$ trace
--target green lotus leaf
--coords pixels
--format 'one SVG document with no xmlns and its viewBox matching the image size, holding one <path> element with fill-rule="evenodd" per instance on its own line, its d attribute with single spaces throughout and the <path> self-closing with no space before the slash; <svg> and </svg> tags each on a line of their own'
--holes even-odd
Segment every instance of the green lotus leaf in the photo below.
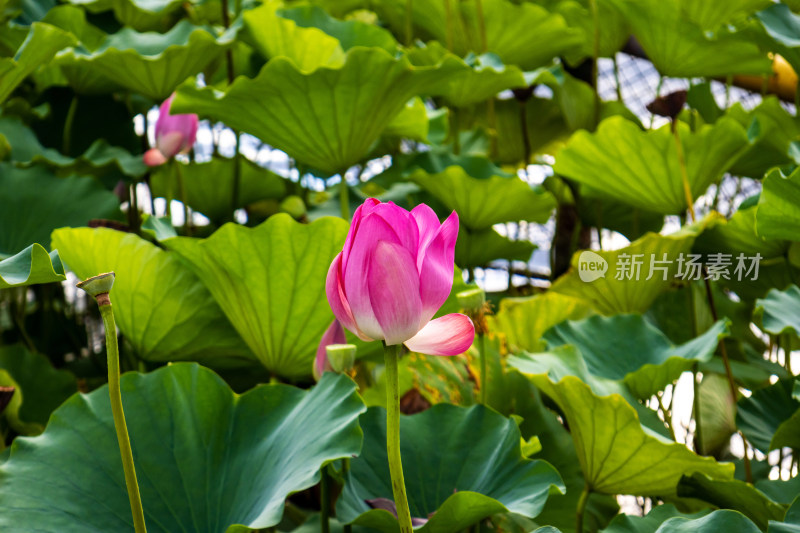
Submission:
<svg viewBox="0 0 800 533">
<path fill-rule="evenodd" d="M 515 298 L 505 298 L 500 301 L 498 313 L 489 317 L 492 331 L 499 331 L 505 334 L 511 353 L 522 351 L 537 352 L 546 348 L 542 338 L 543 334 L 553 326 L 565 320 L 578 320 L 584 318 L 593 312 L 590 306 L 582 300 L 554 292 L 548 291 L 541 294 L 529 297 Z"/>
<path fill-rule="evenodd" d="M 328 373 L 310 392 L 283 385 L 259 386 L 240 396 L 233 393 L 219 376 L 197 364 L 177 363 L 148 374 L 126 373 L 120 380 L 134 460 L 148 531 L 163 533 L 180 531 L 240 533 L 279 524 L 287 495 L 313 486 L 319 479 L 319 469 L 328 462 L 358 453 L 362 440 L 357 418 L 365 410 L 350 379 Z M 131 514 L 106 386 L 87 395 L 74 395 L 54 413 L 43 436 L 14 440 L 8 460 L 0 466 L 0 504 L 5 511 L 0 516 L 0 527 L 7 532 L 54 531 L 132 531 Z"/>
<path fill-rule="evenodd" d="M 550 492 L 563 492 L 564 486 L 555 469 L 544 461 L 524 459 L 521 454 L 519 429 L 514 421 L 506 418 L 483 406 L 465 408 L 441 403 L 417 415 L 401 417 L 401 449 L 411 516 L 429 519 L 425 525 L 414 531 L 452 533 L 461 530 L 493 514 L 509 511 L 532 518 L 540 513 Z M 345 486 L 336 506 L 337 516 L 340 521 L 373 528 L 389 533 L 399 532 L 397 520 L 388 511 L 370 508 L 366 501 L 378 498 L 392 499 L 392 489 L 386 454 L 385 410 L 373 407 L 360 420 L 364 433 L 364 446 L 361 456 L 352 460 L 345 476 Z"/>
<path fill-rule="evenodd" d="M 695 445 L 700 454 L 718 456 L 726 451 L 730 443 L 730 437 L 737 431 L 736 420 L 736 405 L 732 397 L 729 383 L 726 376 L 718 374 L 705 373 L 701 382 L 698 386 L 698 399 L 699 413 L 695 417 L 701 421 L 701 431 L 695 431 Z"/>
<path fill-rule="evenodd" d="M 313 71 L 300 71 L 293 61 L 284 57 L 278 57 L 268 62 L 255 79 L 238 78 L 222 95 L 210 88 L 198 89 L 189 82 L 180 88 L 172 107 L 175 112 L 192 112 L 225 122 L 229 127 L 253 134 L 268 144 L 284 151 L 301 163 L 331 174 L 342 172 L 364 158 L 373 143 L 412 97 L 421 93 L 435 92 L 453 73 L 461 70 L 460 62 L 448 62 L 436 67 L 412 67 L 406 58 L 394 58 L 384 50 L 356 47 L 347 53 L 345 63 L 337 68 L 319 68 Z"/>
<path fill-rule="evenodd" d="M 244 39 L 267 58 L 283 57 L 292 61 L 300 71 L 312 71 L 319 67 L 326 66 L 339 69 L 345 62 L 345 54 L 338 40 L 317 28 L 303 28 L 292 20 L 279 16 L 277 12 L 279 4 L 273 2 L 264 4 L 255 9 L 247 10 L 243 15 L 246 31 Z"/>
<path fill-rule="evenodd" d="M 638 516 L 623 514 L 616 516 L 611 522 L 601 533 L 654 533 L 662 523 L 670 518 L 679 517 L 690 519 L 699 518 L 707 515 L 709 511 L 705 510 L 690 514 L 681 513 L 673 504 L 661 504 L 653 507 L 651 511 L 644 516 Z"/>
<path fill-rule="evenodd" d="M 174 20 L 183 3 L 181 0 L 68 0 L 70 4 L 81 6 L 91 13 L 99 13 L 112 10 L 117 20 L 122 24 L 133 28 L 138 31 L 162 31 L 167 29 Z"/>
<path fill-rule="evenodd" d="M 681 9 L 686 16 L 702 28 L 708 30 L 713 30 L 724 24 L 748 17 L 758 11 L 772 5 L 771 0 L 736 0 L 725 2 L 718 2 L 708 3 L 689 0 L 679 0 Z"/>
<path fill-rule="evenodd" d="M 101 174 L 111 169 L 118 169 L 124 174 L 131 177 L 140 177 L 145 173 L 147 168 L 144 164 L 141 155 L 132 155 L 125 149 L 109 145 L 104 139 L 97 139 L 81 156 L 74 158 L 66 156 L 51 148 L 45 148 L 39 141 L 34 132 L 17 119 L 10 117 L 1 117 L 0 122 L 0 134 L 10 140 L 11 152 L 10 156 L 18 166 L 27 166 L 40 163 L 59 171 L 67 173 L 90 174 Z"/>
<path fill-rule="evenodd" d="M 766 529 L 770 520 L 783 520 L 786 509 L 750 484 L 736 479 L 727 480 L 713 479 L 701 473 L 696 472 L 682 477 L 678 485 L 678 495 L 682 497 L 696 498 L 713 504 L 718 507 L 738 511 L 746 516 L 762 529 Z"/>
<path fill-rule="evenodd" d="M 624 17 L 608 2 L 597 2 L 597 14 L 599 21 L 599 57 L 613 57 L 623 46 L 630 36 L 630 30 Z M 571 28 L 580 28 L 586 36 L 594 36 L 594 26 L 590 0 L 548 0 L 542 3 L 544 7 L 555 13 L 561 14 Z M 569 55 L 567 59 L 575 59 L 577 64 L 582 58 L 593 56 L 594 51 L 593 37 L 586 38 L 580 51 Z"/>
<path fill-rule="evenodd" d="M 678 260 L 682 254 L 688 254 L 695 239 L 703 225 L 710 222 L 702 221 L 698 225 L 684 227 L 681 231 L 668 235 L 649 233 L 625 247 L 614 251 L 604 251 L 592 252 L 592 256 L 584 256 L 584 269 L 589 262 L 602 263 L 595 255 L 600 257 L 609 266 L 604 276 L 587 282 L 581 280 L 581 262 L 582 252 L 574 254 L 569 271 L 558 279 L 551 287 L 551 291 L 579 298 L 589 304 L 601 314 L 608 315 L 623 313 L 644 313 L 650 306 L 660 293 L 669 288 L 678 271 Z M 633 263 L 634 255 L 643 261 L 638 278 Z M 656 270 L 660 267 L 666 267 L 666 271 Z M 665 257 L 668 262 L 659 264 Z"/>
<path fill-rule="evenodd" d="M 405 138 L 426 143 L 428 142 L 429 122 L 428 112 L 422 99 L 418 97 L 413 97 L 406 105 L 392 120 L 386 127 L 382 133 L 382 138 Z M 376 149 L 380 152 L 380 143 Z M 379 153 L 383 155 L 384 151 Z M 393 151 L 390 147 L 389 151 Z"/>
<path fill-rule="evenodd" d="M 93 179 L 86 177 L 72 176 L 65 178 L 57 178 L 44 168 L 19 169 L 0 163 L 0 198 L 13 198 L 14 202 L 6 202 L 0 213 L 0 256 L 13 254 L 35 243 L 49 244 L 51 230 L 61 227 L 86 225 L 93 218 L 122 219 L 118 198 Z"/>
<path fill-rule="evenodd" d="M 590 187 L 599 195 L 660 214 L 680 214 L 688 209 L 674 137 L 668 124 L 656 130 L 643 131 L 635 124 L 621 117 L 612 117 L 603 121 L 594 135 L 584 131 L 576 132 L 557 156 L 554 170 L 559 174 Z M 687 175 L 693 200 L 702 195 L 710 184 L 716 182 L 739 156 L 748 144 L 747 132 L 733 119 L 722 119 L 712 126 L 703 126 L 695 133 L 690 132 L 688 126 L 679 121 L 678 126 L 686 164 Z"/>
<path fill-rule="evenodd" d="M 107 92 L 119 87 L 141 94 L 157 102 L 164 100 L 188 77 L 199 72 L 225 50 L 232 38 L 232 33 L 227 33 L 218 38 L 209 29 L 192 25 L 188 20 L 182 20 L 165 34 L 151 32 L 139 33 L 128 27 L 105 38 L 96 49 L 88 49 L 83 45 L 58 54 L 53 63 L 59 66 L 73 88 L 80 93 Z"/>
<path fill-rule="evenodd" d="M 758 235 L 767 239 L 773 239 L 796 240 L 800 226 L 800 209 L 796 206 L 800 205 L 800 170 L 796 170 L 786 177 L 781 171 L 776 169 L 769 173 L 764 178 L 756 215 L 756 227 Z"/>
<path fill-rule="evenodd" d="M 487 49 L 482 48 L 476 4 L 475 0 L 464 1 L 452 4 L 447 0 L 437 0 L 431 2 L 412 4 L 412 21 L 416 35 L 426 40 L 434 39 L 444 44 L 457 55 L 463 57 L 469 52 L 481 53 L 487 51 L 496 54 L 505 64 L 518 66 L 524 70 L 532 70 L 551 62 L 553 58 L 582 45 L 585 38 L 582 31 L 569 27 L 561 15 L 549 12 L 540 6 L 530 3 L 515 4 L 499 0 L 482 0 Z M 397 35 L 406 36 L 406 0 L 389 0 L 377 3 L 373 6 L 379 15 Z M 451 15 L 447 15 L 448 5 L 451 5 Z"/>
<path fill-rule="evenodd" d="M 286 180 L 278 175 L 244 158 L 235 159 L 215 158 L 208 162 L 187 164 L 180 166 L 185 186 L 187 204 L 214 221 L 221 221 L 230 217 L 234 210 L 255 202 L 268 199 L 277 200 L 286 196 Z M 151 174 L 151 190 L 156 197 L 180 199 L 180 189 L 176 164 L 162 166 Z M 239 164 L 240 180 L 237 205 L 233 206 L 232 195 L 236 164 Z"/>
<path fill-rule="evenodd" d="M 183 258 L 207 287 L 227 317 L 256 356 L 267 369 L 283 377 L 301 377 L 310 374 L 317 346 L 323 334 L 334 318 L 325 295 L 325 282 L 328 269 L 336 254 L 341 250 L 349 225 L 341 219 L 329 217 L 319 219 L 311 224 L 300 224 L 286 214 L 276 214 L 254 229 L 228 223 L 205 240 L 182 237 L 166 240 L 164 244 Z"/>
<path fill-rule="evenodd" d="M 716 510 L 702 518 L 692 519 L 681 517 L 676 517 L 666 520 L 656 531 L 656 533 L 716 533 L 722 531 L 735 531 L 738 533 L 759 533 L 760 529 L 744 515 L 738 512 L 729 510 Z"/>
<path fill-rule="evenodd" d="M 2 259 L 4 256 L 0 255 L 0 289 L 38 284 L 64 281 L 66 278 L 57 249 L 49 253 L 41 244 L 34 243 L 15 255 Z"/>
<path fill-rule="evenodd" d="M 731 254 L 731 259 L 736 266 L 738 254 L 743 254 L 747 258 L 753 257 L 759 254 L 765 259 L 785 256 L 788 246 L 787 242 L 775 240 L 768 240 L 758 235 L 756 228 L 758 207 L 754 205 L 742 206 L 726 221 L 722 221 L 710 228 L 698 237 L 693 247 L 693 252 L 706 253 L 724 253 Z"/>
<path fill-rule="evenodd" d="M 314 5 L 299 5 L 301 6 L 280 9 L 279 13 L 281 17 L 292 20 L 299 26 L 305 28 L 317 28 L 337 39 L 345 52 L 356 46 L 381 48 L 392 54 L 397 50 L 398 44 L 389 31 L 376 25 L 363 22 L 357 19 L 339 20 L 329 15 L 330 9 L 326 10 Z"/>
<path fill-rule="evenodd" d="M 762 479 L 755 482 L 755 487 L 774 501 L 788 505 L 790 505 L 795 501 L 798 494 L 800 494 L 800 477 L 796 476 L 788 480 L 776 479 L 778 480 Z M 796 506 L 791 506 L 784 520 L 796 522 L 798 518 L 796 512 L 800 509 Z"/>
<path fill-rule="evenodd" d="M 115 272 L 116 280 L 110 293 L 117 324 L 140 358 L 150 361 L 199 361 L 216 368 L 228 368 L 255 364 L 253 357 L 198 278 L 176 256 L 135 235 L 104 228 L 57 229 L 53 234 L 53 241 L 71 270 L 82 280 L 104 272 Z"/>
<path fill-rule="evenodd" d="M 31 26 L 26 38 L 21 44 L 13 57 L 7 57 L 0 59 L 0 103 L 6 100 L 13 90 L 29 75 L 40 66 L 50 61 L 58 51 L 75 43 L 74 37 L 68 33 L 52 25 L 35 21 Z"/>
<path fill-rule="evenodd" d="M 797 37 L 800 27 L 800 15 L 793 13 L 789 6 L 782 3 L 778 3 L 756 14 L 768 37 L 771 41 L 771 49 L 781 54 L 791 65 L 796 72 L 800 70 L 800 41 Z"/>
<path fill-rule="evenodd" d="M 543 223 L 548 220 L 555 206 L 555 201 L 550 193 L 538 187 L 534 188 L 518 177 L 509 177 L 493 176 L 487 179 L 473 178 L 461 166 L 451 166 L 441 173 L 430 174 L 421 169 L 415 172 L 408 178 L 443 204 L 447 209 L 457 211 L 461 225 L 473 231 L 478 231 L 490 228 L 495 224 L 504 222 L 529 221 Z"/>
<path fill-rule="evenodd" d="M 579 183 L 578 188 L 579 193 L 576 202 L 577 211 L 582 223 L 588 227 L 597 227 L 609 229 L 625 236 L 628 240 L 633 241 L 650 232 L 658 233 L 664 225 L 664 215 L 637 208 L 632 208 L 624 203 L 596 196 L 596 191 Z"/>
<path fill-rule="evenodd" d="M 450 79 L 446 88 L 442 92 L 442 96 L 448 104 L 457 107 L 464 107 L 484 101 L 507 89 L 524 87 L 528 86 L 522 71 L 514 65 L 505 66 L 495 54 L 484 54 L 480 56 L 470 56 L 464 63 L 464 68 L 461 74 Z M 434 66 L 440 63 L 444 58 L 452 55 L 449 51 L 436 41 L 432 41 L 422 48 L 409 49 L 408 56 L 414 65 L 421 66 Z"/>
<path fill-rule="evenodd" d="M 795 284 L 782 291 L 775 289 L 770 290 L 765 298 L 757 300 L 753 318 L 765 332 L 775 335 L 790 334 L 796 339 L 800 336 L 800 319 L 796 313 L 800 313 L 800 290 Z"/>
<path fill-rule="evenodd" d="M 21 345 L 0 346 L 0 370 L 5 371 L 14 381 L 18 388 L 14 394 L 20 398 L 19 409 L 15 417 L 18 423 L 11 422 L 15 430 L 24 434 L 37 434 L 43 431 L 52 412 L 77 390 L 76 377 L 69 372 L 55 369 L 44 355 L 31 352 Z"/>
<path fill-rule="evenodd" d="M 791 396 L 795 383 L 794 379 L 783 379 L 769 386 L 755 391 L 750 397 L 739 400 L 737 412 L 737 425 L 753 447 L 765 453 L 777 448 L 777 443 L 773 442 L 779 427 L 797 414 L 800 409 L 800 402 Z"/>
<path fill-rule="evenodd" d="M 714 77 L 732 74 L 770 74 L 770 62 L 761 50 L 741 34 L 720 27 L 713 35 L 691 19 L 681 9 L 682 0 L 611 0 L 627 20 L 635 36 L 650 59 L 662 75 L 673 77 Z"/>
<path fill-rule="evenodd" d="M 779 425 L 774 434 L 770 444 L 771 449 L 780 449 L 785 448 L 798 449 L 800 446 L 800 409 L 790 417 Z"/>
<path fill-rule="evenodd" d="M 776 166 L 788 164 L 793 161 L 789 154 L 791 143 L 800 137 L 800 121 L 784 109 L 777 97 L 771 96 L 765 98 L 759 106 L 747 112 L 738 102 L 726 111 L 726 115 L 736 120 L 745 128 L 753 128 L 757 135 L 753 144 L 749 146 L 731 168 L 730 172 L 736 175 L 761 179 L 768 170 Z"/>
<path fill-rule="evenodd" d="M 499 234 L 492 228 L 474 232 L 462 227 L 459 232 L 455 253 L 455 263 L 462 268 L 483 267 L 496 259 L 513 260 L 527 262 L 536 247 L 532 242 L 525 240 L 519 240 L 513 241 L 506 237 Z"/>
<path fill-rule="evenodd" d="M 565 415 L 570 427 L 580 463 L 588 486 L 593 491 L 609 494 L 623 494 L 659 496 L 675 496 L 677 483 L 683 474 L 701 471 L 716 479 L 732 479 L 735 465 L 728 463 L 717 463 L 713 458 L 697 456 L 682 444 L 669 441 L 642 427 L 635 409 L 620 394 L 600 397 L 578 377 L 569 374 L 556 381 L 545 373 L 531 375 L 533 383 L 556 402 Z"/>
<path fill-rule="evenodd" d="M 543 338 L 551 348 L 571 344 L 579 350 L 591 374 L 607 379 L 624 382 L 637 398 L 646 399 L 676 380 L 684 372 L 692 369 L 698 361 L 709 361 L 713 355 L 721 338 L 729 333 L 726 321 L 718 321 L 708 330 L 687 343 L 675 346 L 660 330 L 649 324 L 639 313 L 606 317 L 597 315 L 578 321 L 564 321 L 545 332 Z"/>
</svg>

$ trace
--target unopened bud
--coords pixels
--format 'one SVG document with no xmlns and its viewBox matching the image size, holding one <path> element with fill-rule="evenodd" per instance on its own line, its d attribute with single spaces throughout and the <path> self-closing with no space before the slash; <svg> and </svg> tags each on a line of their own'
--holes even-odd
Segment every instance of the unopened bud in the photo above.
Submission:
<svg viewBox="0 0 800 533">
<path fill-rule="evenodd" d="M 462 291 L 456 294 L 460 306 L 465 312 L 472 313 L 476 313 L 483 308 L 485 301 L 485 292 L 480 287 L 477 287 Z"/>
<path fill-rule="evenodd" d="M 352 344 L 332 344 L 327 346 L 326 347 L 326 352 L 329 363 L 334 372 L 340 373 L 348 371 L 353 367 L 355 363 L 357 347 Z"/>
</svg>

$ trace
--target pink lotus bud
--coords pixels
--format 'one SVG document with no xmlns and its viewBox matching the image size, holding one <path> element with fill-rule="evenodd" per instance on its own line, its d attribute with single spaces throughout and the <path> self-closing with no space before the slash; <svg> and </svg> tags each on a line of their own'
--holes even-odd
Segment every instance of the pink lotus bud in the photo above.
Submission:
<svg viewBox="0 0 800 533">
<path fill-rule="evenodd" d="M 405 344 L 410 350 L 433 355 L 454 355 L 462 353 L 470 347 L 474 338 L 474 326 L 466 315 L 455 313 L 431 320 L 448 297 L 452 286 L 454 267 L 454 253 L 458 230 L 458 217 L 454 211 L 442 225 L 432 209 L 423 203 L 410 212 L 392 203 L 382 203 L 375 199 L 368 199 L 356 210 L 342 252 L 336 256 L 329 270 L 326 285 L 327 297 L 335 316 L 343 326 L 365 341 L 382 340 L 388 345 Z"/>
<path fill-rule="evenodd" d="M 185 114 L 171 115 L 169 110 L 174 97 L 174 93 L 162 103 L 159 109 L 159 116 L 156 122 L 155 131 L 156 147 L 144 153 L 144 162 L 149 166 L 156 166 L 162 164 L 179 153 L 187 153 L 195 143 L 198 126 L 198 116 L 194 114 Z"/>
</svg>

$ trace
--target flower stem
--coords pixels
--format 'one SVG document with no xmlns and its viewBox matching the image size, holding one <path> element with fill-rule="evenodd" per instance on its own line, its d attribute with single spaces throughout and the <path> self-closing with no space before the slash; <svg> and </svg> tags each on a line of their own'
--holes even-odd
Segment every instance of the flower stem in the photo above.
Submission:
<svg viewBox="0 0 800 533">
<path fill-rule="evenodd" d="M 109 391 L 112 413 L 123 465 L 127 490 L 129 496 L 135 531 L 137 533 L 145 533 L 146 529 L 141 499 L 137 482 L 133 458 L 128 432 L 124 416 L 120 385 L 119 355 L 115 321 L 110 300 L 107 293 L 98 295 L 97 299 L 105 330 L 108 365 L 108 375 Z"/>
<path fill-rule="evenodd" d="M 583 527 L 585 510 L 591 490 L 587 482 L 579 498 L 576 511 L 576 533 L 583 533 Z"/>
<path fill-rule="evenodd" d="M 321 510 L 320 515 L 321 533 L 330 533 L 330 528 L 329 519 L 331 503 L 330 500 L 331 495 L 330 486 L 330 478 L 327 472 L 327 466 L 323 466 L 321 470 L 320 493 L 320 506 Z"/>
<path fill-rule="evenodd" d="M 64 127 L 62 134 L 62 153 L 68 156 L 71 150 L 71 136 L 73 127 L 74 119 L 76 115 L 78 104 L 78 99 L 77 95 L 74 95 L 70 103 L 65 120 Z"/>
<path fill-rule="evenodd" d="M 184 224 L 187 235 L 192 236 L 193 230 L 191 220 L 191 216 L 186 198 L 186 189 L 183 175 L 182 164 L 173 158 L 173 163 L 175 167 L 179 190 L 180 200 L 183 205 L 184 217 Z"/>
<path fill-rule="evenodd" d="M 392 484 L 394 502 L 396 506 L 399 525 L 401 533 L 412 533 L 413 529 L 405 488 L 401 458 L 400 439 L 400 408 L 398 362 L 402 345 L 384 346 L 386 374 L 387 404 L 387 453 Z"/>
<path fill-rule="evenodd" d="M 480 404 L 485 405 L 486 401 L 488 386 L 488 360 L 485 347 L 485 336 L 482 332 L 477 335 L 478 339 L 478 345 L 481 371 L 480 378 Z"/>
</svg>

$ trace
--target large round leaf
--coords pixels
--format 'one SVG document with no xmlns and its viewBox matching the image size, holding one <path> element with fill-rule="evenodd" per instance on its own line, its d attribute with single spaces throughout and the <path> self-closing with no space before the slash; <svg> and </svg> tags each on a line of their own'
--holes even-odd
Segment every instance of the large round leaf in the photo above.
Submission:
<svg viewBox="0 0 800 533">
<path fill-rule="evenodd" d="M 290 59 L 278 57 L 268 62 L 255 79 L 238 78 L 221 97 L 211 88 L 197 89 L 192 82 L 181 86 L 172 107 L 173 112 L 192 112 L 225 122 L 230 127 L 253 134 L 265 142 L 284 151 L 301 163 L 331 174 L 342 172 L 366 156 L 372 144 L 412 97 L 421 93 L 434 92 L 446 83 L 451 75 L 463 69 L 463 62 L 451 61 L 435 67 L 412 67 L 406 58 L 395 58 L 384 50 L 356 47 L 347 53 L 345 63 L 334 68 L 322 67 L 312 71 L 303 71 Z"/>
<path fill-rule="evenodd" d="M 771 172 L 764 178 L 756 215 L 757 234 L 768 239 L 777 239 L 796 240 L 800 226 L 800 170 L 796 170 L 788 176 L 784 176 L 781 171 L 776 169 Z"/>
<path fill-rule="evenodd" d="M 664 76 L 679 77 L 714 77 L 732 74 L 766 74 L 770 72 L 770 62 L 762 51 L 742 34 L 733 33 L 722 28 L 712 34 L 685 14 L 681 8 L 681 0 L 612 0 L 613 4 L 622 12 L 647 56 Z"/>
<path fill-rule="evenodd" d="M 716 479 L 732 479 L 734 471 L 733 463 L 717 463 L 713 458 L 697 456 L 682 444 L 668 441 L 643 428 L 635 410 L 621 395 L 597 396 L 587 384 L 577 377 L 568 375 L 556 382 L 546 374 L 541 372 L 530 377 L 536 385 L 556 402 L 567 418 L 587 485 L 594 491 L 610 494 L 623 494 L 659 496 L 675 496 L 679 479 L 686 473 L 702 472 Z"/>
<path fill-rule="evenodd" d="M 737 261 L 738 254 L 743 254 L 748 258 L 753 257 L 759 253 L 763 259 L 784 256 L 788 248 L 788 242 L 776 240 L 768 240 L 758 235 L 756 231 L 756 218 L 758 207 L 754 205 L 742 206 L 726 221 L 721 221 L 699 236 L 693 247 L 693 251 L 707 254 L 716 253 L 724 253 L 731 254 L 732 260 Z"/>
<path fill-rule="evenodd" d="M 39 66 L 51 60 L 54 55 L 60 50 L 75 43 L 74 37 L 67 32 L 49 24 L 35 22 L 31 26 L 28 34 L 13 57 L 5 57 L 0 60 L 0 104 L 4 101 L 21 82 Z"/>
<path fill-rule="evenodd" d="M 800 336 L 800 289 L 794 284 L 782 291 L 773 289 L 768 292 L 765 298 L 757 300 L 753 318 L 765 332 L 775 335 L 789 334 L 796 338 Z"/>
<path fill-rule="evenodd" d="M 576 320 L 581 319 L 592 313 L 590 306 L 581 300 L 570 296 L 548 291 L 542 294 L 521 298 L 505 298 L 500 302 L 497 314 L 489 317 L 492 330 L 498 330 L 505 334 L 511 352 L 525 351 L 536 352 L 546 348 L 541 337 L 549 328 L 565 320 Z"/>
<path fill-rule="evenodd" d="M 413 517 L 429 518 L 426 524 L 416 531 L 448 533 L 459 531 L 492 514 L 510 511 L 532 518 L 539 514 L 550 492 L 556 490 L 563 492 L 563 483 L 554 468 L 544 461 L 530 461 L 521 456 L 519 430 L 514 422 L 482 406 L 464 408 L 446 404 L 441 404 L 414 416 L 401 417 L 401 451 L 410 509 Z M 375 528 L 388 533 L 399 531 L 396 518 L 384 509 L 372 509 L 365 501 L 381 498 L 392 500 L 392 489 L 386 452 L 385 410 L 371 407 L 361 419 L 365 440 L 362 456 L 351 461 L 343 492 L 337 504 L 337 515 L 341 521 Z"/>
<path fill-rule="evenodd" d="M 174 17 L 175 12 L 181 8 L 182 0 L 69 0 L 70 4 L 84 6 L 90 13 L 98 13 L 112 9 L 115 16 L 123 25 L 129 26 L 139 31 L 145 31 L 149 30 L 162 31 L 166 29 Z"/>
<path fill-rule="evenodd" d="M 13 199 L 5 202 L 0 212 L 0 255 L 14 254 L 34 243 L 50 243 L 50 234 L 54 229 L 66 226 L 83 226 L 95 218 L 121 219 L 122 215 L 119 208 L 119 200 L 113 193 L 104 189 L 100 183 L 88 177 L 71 176 L 66 178 L 57 178 L 44 168 L 17 169 L 6 164 L 0 164 L 0 198 Z"/>
<path fill-rule="evenodd" d="M 574 134 L 557 156 L 554 168 L 556 172 L 591 188 L 599 195 L 650 211 L 663 214 L 677 214 L 685 212 L 688 207 L 674 137 L 668 124 L 656 130 L 644 131 L 636 124 L 622 117 L 612 117 L 603 121 L 595 133 L 580 131 Z M 678 124 L 692 198 L 696 199 L 730 167 L 748 144 L 748 138 L 744 128 L 732 119 L 721 119 L 716 124 L 703 126 L 696 132 L 691 132 L 688 126 L 682 122 Z"/>
<path fill-rule="evenodd" d="M 260 386 L 238 397 L 215 373 L 195 364 L 174 364 L 148 374 L 129 373 L 122 377 L 122 394 L 148 532 L 242 532 L 274 526 L 280 521 L 287 495 L 314 485 L 324 464 L 359 452 L 362 436 L 356 419 L 365 410 L 350 379 L 329 373 L 310 392 L 283 385 Z M 87 395 L 75 395 L 56 411 L 42 437 L 15 439 L 9 458 L 0 468 L 0 527 L 7 532 L 54 531 L 133 531 L 132 519 L 106 386 Z"/>
<path fill-rule="evenodd" d="M 800 402 L 792 395 L 796 380 L 790 379 L 785 379 L 754 392 L 750 397 L 741 399 L 738 403 L 737 416 L 737 425 L 753 447 L 765 453 L 780 447 L 775 441 L 779 428 L 795 419 L 794 424 L 800 419 Z"/>
<path fill-rule="evenodd" d="M 517 261 L 528 262 L 537 246 L 528 240 L 512 240 L 500 234 L 492 228 L 476 231 L 471 231 L 463 227 L 460 229 L 455 251 L 455 262 L 460 268 L 485 267 L 492 261 L 498 259 L 503 259 L 511 261 Z"/>
<path fill-rule="evenodd" d="M 702 511 L 692 514 L 686 514 L 682 513 L 672 504 L 664 504 L 653 507 L 651 511 L 644 516 L 638 516 L 625 514 L 621 514 L 614 518 L 607 528 L 602 530 L 602 533 L 654 533 L 657 528 L 665 521 L 674 517 L 682 517 L 690 519 L 702 517 L 709 513 L 706 511 Z"/>
<path fill-rule="evenodd" d="M 576 48 L 584 43 L 584 36 L 580 30 L 568 27 L 563 17 L 532 3 L 517 4 L 503 0 L 482 0 L 483 22 L 485 30 L 486 46 L 484 50 L 479 28 L 478 2 L 474 0 L 454 2 L 447 0 L 411 3 L 411 16 L 415 34 L 425 39 L 433 39 L 446 44 L 456 55 L 465 56 L 469 52 L 480 53 L 486 51 L 496 54 L 504 63 L 516 65 L 525 70 L 531 70 L 549 63 L 557 56 Z M 396 35 L 406 36 L 406 0 L 386 0 L 373 5 L 377 12 L 389 25 Z M 448 5 L 451 11 L 448 16 Z"/>
<path fill-rule="evenodd" d="M 236 165 L 239 165 L 239 186 L 237 208 L 265 199 L 279 199 L 286 195 L 286 180 L 278 175 L 243 158 L 235 159 L 214 158 L 210 162 L 181 165 L 180 169 L 184 179 L 187 204 L 214 221 L 219 221 L 231 216 L 234 209 L 232 198 L 233 185 L 236 173 Z M 180 200 L 180 184 L 176 165 L 164 165 L 151 175 L 151 190 L 155 196 Z"/>
<path fill-rule="evenodd" d="M 110 295 L 118 325 L 141 359 L 157 361 L 196 360 L 217 368 L 255 364 L 253 356 L 227 320 L 209 292 L 194 273 L 180 261 L 176 254 L 166 251 L 135 235 L 104 228 L 59 229 L 53 233 L 53 240 L 68 266 L 82 279 L 113 270 L 117 275 Z"/>
<path fill-rule="evenodd" d="M 261 362 L 269 370 L 283 377 L 297 377 L 309 375 L 318 343 L 333 317 L 325 295 L 325 282 L 328 269 L 335 255 L 340 251 L 347 232 L 347 223 L 341 219 L 326 217 L 309 224 L 299 224 L 285 214 L 277 214 L 254 229 L 228 223 L 206 240 L 181 237 L 163 241 L 167 246 L 178 253 L 190 266 L 206 286 L 230 321 Z"/>
<path fill-rule="evenodd" d="M 85 93 L 104 92 L 120 87 L 143 94 L 155 101 L 164 100 L 188 77 L 200 71 L 220 54 L 230 42 L 232 34 L 225 34 L 219 39 L 206 28 L 194 26 L 187 20 L 183 20 L 167 33 L 161 34 L 153 32 L 139 33 L 130 28 L 124 28 L 117 33 L 106 37 L 97 49 L 90 50 L 80 46 L 58 54 L 55 61 L 76 91 Z"/>
<path fill-rule="evenodd" d="M 726 321 L 718 321 L 703 334 L 681 345 L 675 345 L 659 330 L 650 324 L 639 314 L 609 316 L 592 316 L 580 321 L 565 321 L 548 330 L 543 337 L 550 347 L 556 347 L 569 343 L 579 349 L 590 373 L 603 378 L 623 381 L 637 398 L 646 399 L 676 380 L 684 372 L 694 367 L 698 361 L 709 362 L 717 347 L 720 338 L 728 333 Z"/>
<path fill-rule="evenodd" d="M 0 260 L 0 289 L 43 283 L 59 282 L 66 279 L 59 255 L 56 250 L 49 253 L 43 246 L 35 243 L 13 256 Z"/>
<path fill-rule="evenodd" d="M 704 222 L 694 226 L 687 226 L 678 232 L 668 235 L 649 233 L 625 247 L 614 251 L 580 252 L 573 255 L 570 270 L 552 285 L 551 291 L 579 298 L 589 304 L 601 314 L 610 315 L 621 313 L 645 312 L 661 292 L 669 288 L 678 272 L 678 258 L 688 253 Z M 581 263 L 606 263 L 607 269 L 602 277 L 582 281 Z M 641 262 L 638 269 L 634 267 L 634 258 Z M 667 267 L 665 272 L 658 267 Z M 665 260 L 669 263 L 659 263 Z"/>
<path fill-rule="evenodd" d="M 421 169 L 413 173 L 409 178 L 451 210 L 458 212 L 460 224 L 472 230 L 485 230 L 498 223 L 516 221 L 546 222 L 555 207 L 555 200 L 550 193 L 539 188 L 533 188 L 517 176 L 507 177 L 493 176 L 487 179 L 474 178 L 467 173 L 463 167 L 455 165 L 438 174 L 430 174 Z"/>
<path fill-rule="evenodd" d="M 723 531 L 728 531 L 740 533 L 760 533 L 759 528 L 755 524 L 742 514 L 735 511 L 727 510 L 717 510 L 704 517 L 695 519 L 691 519 L 684 517 L 673 517 L 664 522 L 656 531 L 656 533 L 717 533 Z"/>
</svg>

